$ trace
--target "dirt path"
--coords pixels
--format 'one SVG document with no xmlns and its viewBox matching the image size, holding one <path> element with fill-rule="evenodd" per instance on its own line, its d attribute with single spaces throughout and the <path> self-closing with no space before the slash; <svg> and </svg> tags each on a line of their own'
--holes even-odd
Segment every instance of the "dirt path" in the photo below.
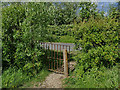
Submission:
<svg viewBox="0 0 120 90">
<path fill-rule="evenodd" d="M 36 88 L 63 88 L 62 80 L 66 77 L 64 76 L 66 75 L 62 74 L 55 73 L 54 72 L 50 74 L 46 77 L 45 82 L 44 80 L 41 84 L 40 82 L 39 85 L 33 87 Z M 74 70 L 74 65 L 75 67 L 76 63 L 75 61 L 71 61 L 70 63 L 69 61 L 69 68 L 71 71 Z"/>
<path fill-rule="evenodd" d="M 62 88 L 62 80 L 66 77 L 62 74 L 52 73 L 50 75 L 46 77 L 45 81 L 42 83 L 40 83 L 38 87 L 33 87 L 36 88 Z"/>
</svg>

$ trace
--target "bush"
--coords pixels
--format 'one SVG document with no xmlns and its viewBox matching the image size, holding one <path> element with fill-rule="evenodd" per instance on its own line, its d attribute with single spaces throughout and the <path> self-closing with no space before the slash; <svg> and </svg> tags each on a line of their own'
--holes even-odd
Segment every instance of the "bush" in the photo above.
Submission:
<svg viewBox="0 0 120 90">
<path fill-rule="evenodd" d="M 3 50 L 2 58 L 3 60 L 3 70 L 9 67 L 10 66 L 16 66 L 23 69 L 23 71 L 30 71 L 32 67 L 33 68 L 37 68 L 33 70 L 39 71 L 42 67 L 42 60 L 40 57 L 45 54 L 41 47 L 40 49 L 39 41 L 45 41 L 46 38 L 47 40 L 47 31 L 45 28 L 49 23 L 51 21 L 47 20 L 49 16 L 50 16 L 49 11 L 46 6 L 46 3 L 24 3 L 17 5 L 19 4 L 13 3 L 15 4 L 10 4 L 10 6 L 7 6 L 2 9 L 2 27 L 3 31 L 2 35 L 3 43 L 2 42 Z"/>
<path fill-rule="evenodd" d="M 75 75 L 76 78 L 70 80 L 71 83 L 74 83 L 75 84 L 71 87 L 80 88 L 114 88 L 118 87 L 118 80 L 117 82 L 118 76 L 118 74 L 117 67 L 115 66 L 118 62 L 119 64 L 119 55 L 120 53 L 118 47 L 119 40 L 118 36 L 119 24 L 116 20 L 117 19 L 106 18 L 98 20 L 96 19 L 90 18 L 88 22 L 83 22 L 79 24 L 74 23 L 76 24 L 74 26 L 75 38 L 76 48 L 80 47 L 79 46 L 83 49 L 79 51 L 78 51 L 77 55 L 73 57 L 78 63 L 77 66 L 76 70 L 74 71 Z M 71 85 L 73 84 L 69 84 Z M 69 82 L 69 79 L 68 80 Z"/>
<path fill-rule="evenodd" d="M 5 67 L 9 67 L 11 63 L 11 65 L 12 65 L 14 61 L 14 54 L 16 50 L 17 46 L 16 48 L 17 43 L 15 43 L 19 41 L 21 37 L 21 32 L 20 34 L 21 30 L 20 23 L 22 23 L 25 17 L 25 8 L 22 8 L 25 6 L 17 6 L 17 4 L 13 4 L 15 5 L 11 5 L 8 7 L 4 7 L 2 10 L 2 50 L 3 50 L 2 54 L 3 66 L 3 71 Z M 19 36 L 16 36 L 17 35 Z"/>
<path fill-rule="evenodd" d="M 96 66 L 100 67 L 101 66 L 111 67 L 117 63 L 119 59 L 118 44 L 119 41 L 118 36 L 118 29 L 119 23 L 114 19 L 108 18 L 97 20 L 96 20 L 92 18 L 87 22 L 86 23 L 84 22 L 77 25 L 76 23 L 74 29 L 76 33 L 75 34 L 75 38 L 77 46 L 81 45 L 79 46 L 83 49 L 82 50 L 78 55 L 77 53 L 76 59 L 81 67 L 82 65 L 85 71 L 86 70 L 89 68 L 91 68 Z"/>
<path fill-rule="evenodd" d="M 49 37 L 47 34 L 47 29 L 46 31 L 47 26 L 50 22 L 51 18 L 50 10 L 52 14 L 52 11 L 46 7 L 48 5 L 45 3 L 13 3 L 8 6 L 2 8 L 2 31 L 3 29 L 2 36 L 2 41 L 3 39 L 2 45 L 3 53 L 2 51 L 3 69 L 3 74 L 2 78 L 3 78 L 2 84 L 3 82 L 3 87 L 14 87 L 12 88 L 19 86 L 25 80 L 35 75 L 42 70 L 43 66 L 44 66 L 43 61 L 43 57 L 41 60 L 41 57 L 45 55 L 44 51 L 40 46 L 39 40 L 40 41 L 47 41 L 45 40 Z M 14 67 L 14 69 L 13 69 L 9 67 Z M 24 73 L 26 75 L 23 75 L 23 71 Z"/>
</svg>

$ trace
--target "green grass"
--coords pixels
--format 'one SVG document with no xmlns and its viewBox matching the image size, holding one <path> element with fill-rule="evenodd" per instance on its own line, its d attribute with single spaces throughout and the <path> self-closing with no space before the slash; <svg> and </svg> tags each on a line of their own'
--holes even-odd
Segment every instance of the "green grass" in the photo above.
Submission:
<svg viewBox="0 0 120 90">
<path fill-rule="evenodd" d="M 66 43 L 74 43 L 75 42 L 75 38 L 72 36 L 66 35 L 62 36 L 52 35 L 53 41 L 51 42 L 55 42 Z M 48 40 L 47 42 L 49 42 Z"/>
<path fill-rule="evenodd" d="M 13 88 L 21 86 L 24 81 L 27 81 L 31 78 L 25 74 L 24 75 L 20 69 L 18 70 L 17 70 L 14 68 L 9 67 L 8 69 L 3 72 L 2 77 L 2 87 L 5 88 Z"/>
<path fill-rule="evenodd" d="M 2 88 L 2 76 L 1 78 L 2 72 L 2 67 L 0 67 L 0 88 Z"/>
<path fill-rule="evenodd" d="M 37 88 L 41 82 L 42 83 L 45 79 L 45 77 L 46 77 L 51 73 L 47 70 L 44 69 L 40 71 L 41 72 L 37 74 L 37 75 L 27 82 L 24 82 L 24 85 L 19 88 L 23 88 L 32 87 L 30 88 L 34 87 L 34 84 Z"/>
<path fill-rule="evenodd" d="M 2 79 L 0 75 L 0 88 L 2 88 Z"/>
<path fill-rule="evenodd" d="M 71 77 L 72 75 L 70 77 L 70 78 L 63 80 L 65 81 L 64 86 L 66 88 L 117 88 L 118 86 L 118 67 L 116 66 L 112 67 L 114 68 L 108 69 L 104 67 L 101 67 L 101 70 L 98 70 L 92 69 L 89 71 L 85 72 L 81 78 L 75 76 L 75 78 L 73 78 Z"/>
<path fill-rule="evenodd" d="M 11 88 L 26 87 L 32 87 L 33 86 L 32 82 L 36 83 L 37 85 L 37 82 L 42 82 L 45 78 L 45 77 L 51 72 L 47 71 L 47 69 L 44 69 L 40 71 L 40 72 L 33 76 L 29 75 L 26 75 L 28 74 L 24 72 L 24 74 L 21 69 L 17 70 L 18 69 L 9 67 L 6 71 L 3 72 L 2 77 L 2 87 L 5 88 Z"/>
<path fill-rule="evenodd" d="M 61 36 L 59 42 L 66 43 L 74 43 L 75 41 L 74 37 L 72 36 L 64 35 L 66 36 Z"/>
</svg>

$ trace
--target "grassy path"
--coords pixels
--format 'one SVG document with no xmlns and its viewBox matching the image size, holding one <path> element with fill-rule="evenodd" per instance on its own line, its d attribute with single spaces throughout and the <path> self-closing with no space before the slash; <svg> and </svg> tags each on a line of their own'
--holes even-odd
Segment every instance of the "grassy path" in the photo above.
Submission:
<svg viewBox="0 0 120 90">
<path fill-rule="evenodd" d="M 65 78 L 64 74 L 59 74 L 52 72 L 52 73 L 48 71 L 43 71 L 38 75 L 37 76 L 37 77 L 32 79 L 28 82 L 27 82 L 22 86 L 18 88 L 62 88 L 63 84 L 62 86 L 62 80 Z"/>
<path fill-rule="evenodd" d="M 62 80 L 65 78 L 63 74 L 50 73 L 52 74 L 48 74 L 50 75 L 46 77 L 45 81 L 42 82 L 44 83 L 38 84 L 40 85 L 36 87 L 36 86 L 33 88 L 62 88 Z"/>
</svg>

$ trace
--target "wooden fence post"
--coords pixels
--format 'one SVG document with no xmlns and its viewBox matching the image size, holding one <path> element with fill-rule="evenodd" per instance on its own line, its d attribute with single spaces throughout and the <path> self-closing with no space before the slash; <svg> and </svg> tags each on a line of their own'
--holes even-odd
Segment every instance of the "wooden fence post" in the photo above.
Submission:
<svg viewBox="0 0 120 90">
<path fill-rule="evenodd" d="M 65 77 L 68 77 L 68 65 L 67 54 L 67 50 L 65 49 L 64 48 L 63 53 L 64 65 L 64 71 Z"/>
</svg>

